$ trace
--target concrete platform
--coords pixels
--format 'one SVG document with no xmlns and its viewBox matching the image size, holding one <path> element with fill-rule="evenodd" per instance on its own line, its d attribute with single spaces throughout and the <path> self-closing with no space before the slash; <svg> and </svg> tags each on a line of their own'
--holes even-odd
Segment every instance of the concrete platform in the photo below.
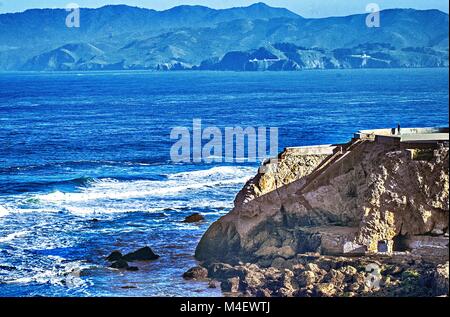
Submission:
<svg viewBox="0 0 450 317">
<path fill-rule="evenodd" d="M 400 137 L 400 142 L 417 143 L 426 143 L 431 142 L 429 143 L 440 142 L 449 141 L 449 133 L 421 133 L 419 134 L 401 134 Z"/>
</svg>

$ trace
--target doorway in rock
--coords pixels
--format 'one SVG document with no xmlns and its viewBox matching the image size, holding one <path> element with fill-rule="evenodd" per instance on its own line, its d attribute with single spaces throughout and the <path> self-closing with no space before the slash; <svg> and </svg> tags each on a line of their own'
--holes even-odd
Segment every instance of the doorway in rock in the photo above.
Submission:
<svg viewBox="0 0 450 317">
<path fill-rule="evenodd" d="M 393 240 L 393 251 L 398 252 L 404 252 L 409 250 L 409 247 L 407 241 L 408 239 L 406 235 L 402 235 L 400 234 L 396 236 L 395 236 Z"/>
<path fill-rule="evenodd" d="M 377 251 L 380 253 L 384 253 L 388 252 L 388 245 L 387 241 L 383 240 L 379 241 L 378 244 Z"/>
</svg>

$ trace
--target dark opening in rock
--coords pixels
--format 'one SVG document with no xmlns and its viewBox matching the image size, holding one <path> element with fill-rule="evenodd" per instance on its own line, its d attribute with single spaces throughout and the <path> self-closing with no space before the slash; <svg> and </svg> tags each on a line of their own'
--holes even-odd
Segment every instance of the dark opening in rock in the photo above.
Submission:
<svg viewBox="0 0 450 317">
<path fill-rule="evenodd" d="M 407 241 L 407 237 L 403 235 L 397 235 L 393 240 L 393 251 L 400 252 L 404 252 L 409 250 L 408 244 Z"/>
</svg>

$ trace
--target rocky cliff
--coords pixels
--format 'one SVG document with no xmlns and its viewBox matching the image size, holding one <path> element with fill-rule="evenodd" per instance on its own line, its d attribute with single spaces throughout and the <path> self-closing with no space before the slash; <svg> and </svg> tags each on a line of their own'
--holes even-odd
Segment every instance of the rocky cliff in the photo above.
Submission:
<svg viewBox="0 0 450 317">
<path fill-rule="evenodd" d="M 340 69 L 363 68 L 393 68 L 448 67 L 448 50 L 410 47 L 398 49 L 387 43 L 366 43 L 350 48 L 342 48 L 331 50 L 320 48 L 309 48 L 301 47 L 291 43 L 278 43 L 271 45 L 267 45 L 256 50 L 227 52 L 220 60 L 209 59 L 202 62 L 198 67 L 194 65 L 193 69 L 208 70 L 249 71 L 296 71 L 304 69 Z"/>
<path fill-rule="evenodd" d="M 280 155 L 277 163 L 267 163 L 263 171 L 254 177 L 237 196 L 234 209 L 211 226 L 200 241 L 196 251 L 196 258 L 207 263 L 222 262 L 234 264 L 241 262 L 255 263 L 263 267 L 277 266 L 280 262 L 290 262 L 299 254 L 317 252 L 326 255 L 359 254 L 411 250 L 415 244 L 410 242 L 413 237 L 435 239 L 444 238 L 438 261 L 443 262 L 448 261 L 449 185 L 449 174 L 448 147 L 440 147 L 433 149 L 401 149 L 394 145 L 364 140 L 358 140 L 345 145 L 334 147 L 329 154 L 321 147 L 318 152 L 287 150 Z"/>
</svg>

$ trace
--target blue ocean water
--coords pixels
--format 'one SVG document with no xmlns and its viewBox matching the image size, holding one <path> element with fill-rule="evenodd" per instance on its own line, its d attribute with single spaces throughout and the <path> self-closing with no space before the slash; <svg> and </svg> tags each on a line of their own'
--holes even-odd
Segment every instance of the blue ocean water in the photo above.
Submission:
<svg viewBox="0 0 450 317">
<path fill-rule="evenodd" d="M 181 274 L 196 263 L 193 257 L 195 247 L 202 234 L 213 221 L 230 210 L 236 193 L 257 170 L 257 163 L 174 164 L 170 160 L 170 128 L 177 126 L 191 127 L 193 118 L 202 119 L 203 126 L 233 127 L 231 126 L 279 127 L 279 147 L 341 142 L 347 141 L 355 130 L 397 126 L 448 126 L 448 69 L 406 69 L 402 70 L 353 70 L 271 73 L 185 72 L 6 73 L 0 74 L 0 296 L 220 296 L 220 290 L 206 288 L 206 283 L 183 281 Z M 138 272 L 121 272 L 109 269 L 104 257 L 114 250 L 130 251 L 146 245 L 151 246 L 162 258 L 150 263 L 140 263 Z M 184 217 L 195 212 L 204 213 L 207 221 L 198 225 L 181 223 Z"/>
</svg>

